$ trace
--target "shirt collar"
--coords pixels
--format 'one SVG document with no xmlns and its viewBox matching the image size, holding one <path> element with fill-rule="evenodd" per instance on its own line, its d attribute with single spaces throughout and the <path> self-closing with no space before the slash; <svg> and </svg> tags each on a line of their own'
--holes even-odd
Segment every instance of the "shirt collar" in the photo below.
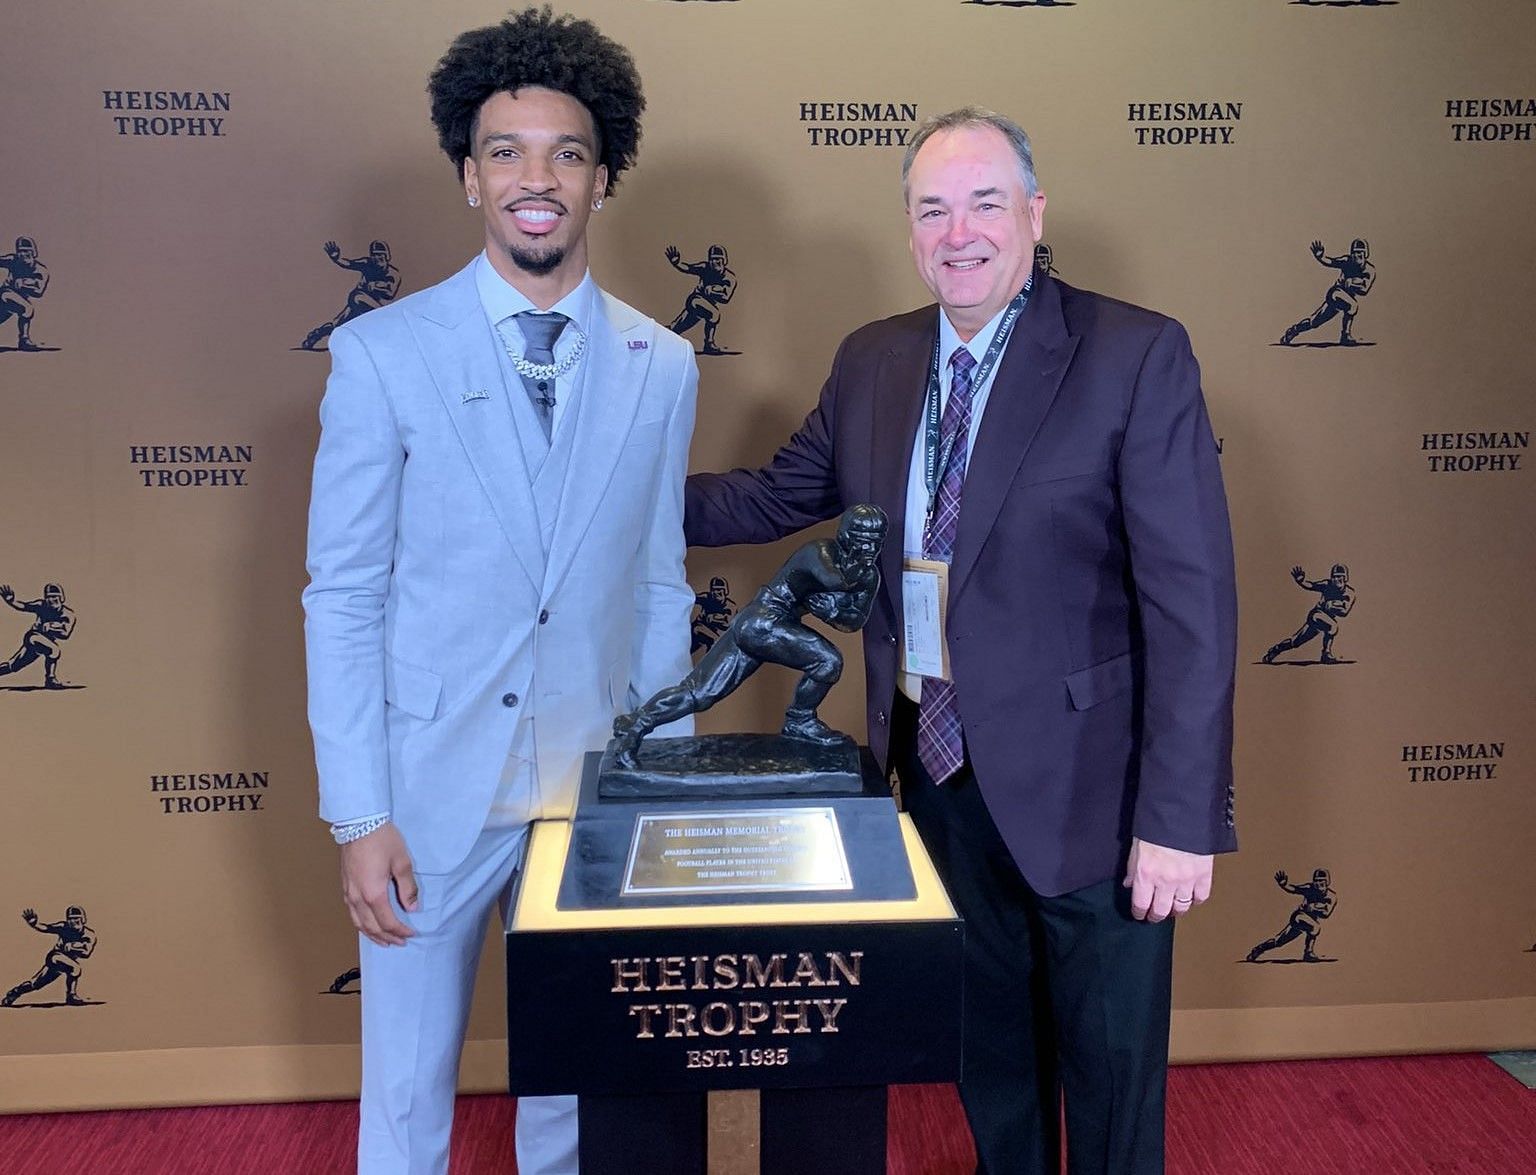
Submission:
<svg viewBox="0 0 1536 1175">
<path fill-rule="evenodd" d="M 984 358 L 987 348 L 994 337 L 1008 308 L 1007 304 L 976 333 L 968 343 L 962 342 L 946 311 L 941 307 L 939 330 L 940 361 L 946 368 L 957 347 L 964 346 L 978 363 Z"/>
<path fill-rule="evenodd" d="M 515 314 L 538 309 L 527 297 L 498 274 L 483 251 L 475 262 L 475 279 L 480 301 L 493 327 Z M 588 269 L 575 288 L 549 309 L 568 317 L 582 333 L 590 335 L 594 310 L 596 286 Z"/>
</svg>

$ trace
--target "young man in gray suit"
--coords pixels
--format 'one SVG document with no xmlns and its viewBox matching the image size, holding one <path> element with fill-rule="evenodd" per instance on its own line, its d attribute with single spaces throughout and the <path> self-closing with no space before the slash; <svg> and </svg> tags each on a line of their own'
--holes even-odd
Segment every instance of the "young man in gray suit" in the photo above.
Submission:
<svg viewBox="0 0 1536 1175">
<path fill-rule="evenodd" d="M 449 280 L 344 324 L 334 332 L 310 516 L 306 613 L 309 695 L 323 815 L 341 846 L 343 897 L 360 934 L 364 1064 L 358 1168 L 364 1172 L 446 1172 L 455 1083 L 478 956 L 491 907 L 506 898 L 532 820 L 570 812 L 584 751 L 604 745 L 614 718 L 687 672 L 691 593 L 685 581 L 681 502 L 698 378 L 689 344 L 599 289 L 587 270 L 587 224 L 635 156 L 643 99 L 631 56 L 588 22 L 532 9 L 459 38 L 437 66 L 429 86 L 439 140 L 458 170 L 467 204 L 483 218 L 485 250 Z M 576 1171 L 575 1098 L 535 1098 L 518 1106 L 517 1161 L 522 1174 Z"/>
</svg>

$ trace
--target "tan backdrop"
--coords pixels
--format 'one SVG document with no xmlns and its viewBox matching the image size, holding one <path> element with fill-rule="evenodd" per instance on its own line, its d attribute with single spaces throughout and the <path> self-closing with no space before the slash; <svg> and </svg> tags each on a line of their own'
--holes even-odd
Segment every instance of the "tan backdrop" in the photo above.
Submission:
<svg viewBox="0 0 1536 1175">
<path fill-rule="evenodd" d="M 1017 115 L 1035 136 L 1053 263 L 1064 280 L 1167 311 L 1190 327 L 1224 454 L 1243 591 L 1237 758 L 1240 854 L 1219 863 L 1215 901 L 1181 927 L 1174 1049 L 1182 1060 L 1536 1045 L 1536 793 L 1531 756 L 1531 460 L 1536 161 L 1536 29 L 1527 2 L 1084 0 L 1054 4 L 971 0 L 570 0 L 636 53 L 651 101 L 640 165 L 596 220 L 594 271 L 604 286 L 668 323 L 694 286 L 665 259 L 668 244 L 694 262 L 721 244 L 740 283 L 718 326 L 726 356 L 704 356 L 694 469 L 762 460 L 808 410 L 843 333 L 926 300 L 907 256 L 896 169 L 914 118 L 974 100 Z M 0 577 L 24 604 L 59 584 L 77 620 L 47 691 L 42 660 L 0 678 L 0 987 L 44 969 L 55 925 L 78 905 L 97 940 L 69 1007 L 62 978 L 0 1010 L 0 1107 L 10 1109 L 329 1096 L 355 1091 L 357 1009 L 354 941 L 337 897 L 335 853 L 315 812 L 300 633 L 305 502 L 327 356 L 295 347 L 342 308 L 357 276 L 330 264 L 325 241 L 355 259 L 385 240 L 407 293 L 442 279 L 478 248 L 477 230 L 425 118 L 424 77 L 455 33 L 500 17 L 500 5 L 464 0 L 92 5 L 22 5 L 7 16 L 5 165 L 0 170 L 0 251 L 30 236 L 52 280 L 39 298 L 0 274 L 44 352 L 16 352 L 15 315 L 0 324 Z M 1365 237 L 1379 280 L 1359 304 L 1356 348 L 1336 347 L 1338 318 L 1279 347 L 1280 332 L 1318 306 L 1336 275 L 1311 257 L 1312 240 L 1339 256 Z M 1290 577 L 1320 580 L 1344 562 L 1357 600 L 1323 666 L 1317 640 L 1263 666 L 1263 651 L 1302 626 L 1317 598 Z M 1338 898 L 1307 964 L 1298 939 L 1249 965 L 1248 949 L 1284 928 L 1299 903 L 1271 875 L 1302 883 L 1321 867 Z M 492 950 L 472 1025 L 465 1085 L 498 1086 L 502 1031 Z M 742 601 L 788 548 L 693 552 L 689 574 L 700 592 L 719 574 Z M 790 680 L 767 671 L 707 720 L 709 729 L 774 725 Z M 0 606 L 0 659 L 22 646 L 35 616 Z M 858 731 L 861 675 L 850 671 L 829 709 Z"/>
</svg>

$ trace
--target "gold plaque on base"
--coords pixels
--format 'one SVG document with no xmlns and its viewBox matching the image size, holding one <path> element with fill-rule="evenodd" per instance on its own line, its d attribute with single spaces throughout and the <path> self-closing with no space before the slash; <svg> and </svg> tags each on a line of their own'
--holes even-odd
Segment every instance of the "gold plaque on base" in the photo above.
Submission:
<svg viewBox="0 0 1536 1175">
<path fill-rule="evenodd" d="M 636 819 L 621 889 L 622 896 L 756 892 L 760 893 L 852 890 L 853 884 L 835 811 L 830 807 L 774 807 L 671 814 L 642 812 Z"/>
</svg>

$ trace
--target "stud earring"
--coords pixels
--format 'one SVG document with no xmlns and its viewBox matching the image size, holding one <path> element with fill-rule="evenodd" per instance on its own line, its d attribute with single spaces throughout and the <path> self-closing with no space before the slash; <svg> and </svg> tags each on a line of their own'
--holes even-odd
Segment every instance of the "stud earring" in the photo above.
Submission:
<svg viewBox="0 0 1536 1175">
<path fill-rule="evenodd" d="M 478 206 L 479 200 L 477 196 L 470 195 L 467 199 L 468 207 L 474 208 Z"/>
<path fill-rule="evenodd" d="M 594 200 L 593 207 L 594 210 L 600 210 L 603 206 L 604 201 L 602 199 Z"/>
</svg>

